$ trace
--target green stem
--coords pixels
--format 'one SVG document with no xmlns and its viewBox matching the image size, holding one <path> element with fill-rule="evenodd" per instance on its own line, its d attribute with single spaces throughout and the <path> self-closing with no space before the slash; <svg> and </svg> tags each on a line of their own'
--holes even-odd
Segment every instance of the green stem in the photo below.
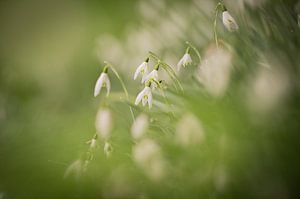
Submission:
<svg viewBox="0 0 300 199">
<path fill-rule="evenodd" d="M 220 2 L 219 2 L 216 7 L 215 9 L 215 13 L 214 26 L 214 36 L 217 48 L 219 47 L 218 41 L 217 28 L 217 19 L 219 11 L 219 6 L 224 7 Z"/>
<path fill-rule="evenodd" d="M 186 44 L 190 46 L 188 47 L 191 47 L 194 51 L 198 57 L 199 61 L 199 64 L 201 64 L 202 60 L 202 58 L 199 51 L 198 50 L 195 46 L 190 43 L 191 42 L 186 41 Z"/>
<path fill-rule="evenodd" d="M 125 84 L 120 76 L 117 71 L 109 62 L 105 61 L 104 63 L 109 67 L 110 67 L 113 72 L 120 82 L 125 94 L 128 101 L 129 101 L 129 94 L 127 89 L 125 85 Z M 129 107 L 133 121 L 135 121 L 135 118 L 132 107 L 129 104 Z"/>
<path fill-rule="evenodd" d="M 177 83 L 181 90 L 182 92 L 183 90 L 183 88 L 179 80 L 178 79 L 178 78 L 172 67 L 170 66 L 166 63 L 162 61 L 161 60 L 156 54 L 150 51 L 149 52 L 150 57 L 154 58 L 157 62 L 161 62 L 160 63 L 164 70 L 165 70 L 175 83 Z"/>
</svg>

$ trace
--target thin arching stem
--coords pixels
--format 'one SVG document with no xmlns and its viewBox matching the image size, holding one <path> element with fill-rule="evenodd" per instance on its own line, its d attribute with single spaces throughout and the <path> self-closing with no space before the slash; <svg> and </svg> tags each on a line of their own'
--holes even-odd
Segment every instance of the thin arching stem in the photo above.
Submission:
<svg viewBox="0 0 300 199">
<path fill-rule="evenodd" d="M 120 82 L 126 96 L 127 100 L 129 100 L 129 94 L 124 82 L 123 81 L 122 79 L 115 68 L 114 69 L 113 65 L 106 61 L 104 63 L 111 69 Z M 129 107 L 133 121 L 135 121 L 135 118 L 132 107 L 129 104 Z"/>
<path fill-rule="evenodd" d="M 166 63 L 162 61 L 161 60 L 156 54 L 150 51 L 149 52 L 150 57 L 151 57 L 161 64 L 162 68 L 165 70 L 175 83 L 177 83 L 181 90 L 183 91 L 183 88 L 179 80 L 178 79 L 178 78 L 172 67 L 170 66 Z"/>
<path fill-rule="evenodd" d="M 215 9 L 215 13 L 214 26 L 214 36 L 217 48 L 219 47 L 218 41 L 217 28 L 217 20 L 219 11 L 219 7 L 223 5 L 219 2 L 216 7 Z"/>
<path fill-rule="evenodd" d="M 199 64 L 201 64 L 202 60 L 202 58 L 199 51 L 198 50 L 195 46 L 190 43 L 191 42 L 186 41 L 186 44 L 191 48 L 192 48 L 198 57 L 199 61 Z"/>
</svg>

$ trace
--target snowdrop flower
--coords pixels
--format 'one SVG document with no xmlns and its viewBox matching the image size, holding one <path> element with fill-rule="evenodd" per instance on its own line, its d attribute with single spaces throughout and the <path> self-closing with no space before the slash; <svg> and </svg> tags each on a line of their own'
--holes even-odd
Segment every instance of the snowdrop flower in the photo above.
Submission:
<svg viewBox="0 0 300 199">
<path fill-rule="evenodd" d="M 135 101 L 135 105 L 138 105 L 140 102 L 141 100 L 144 107 L 148 102 L 149 108 L 153 107 L 152 106 L 152 95 L 150 85 L 148 86 L 146 86 L 138 95 Z"/>
<path fill-rule="evenodd" d="M 111 133 L 112 127 L 112 116 L 111 111 L 107 108 L 100 108 L 96 116 L 96 119 L 95 124 L 96 130 L 98 135 L 105 140 L 109 139 Z"/>
<path fill-rule="evenodd" d="M 179 72 L 182 66 L 185 67 L 188 65 L 190 65 L 192 63 L 192 59 L 188 51 L 188 49 L 182 58 L 181 58 L 177 65 L 177 69 Z"/>
<path fill-rule="evenodd" d="M 133 124 L 131 128 L 131 134 L 133 138 L 137 140 L 142 138 L 146 132 L 149 126 L 149 123 L 148 116 L 144 114 L 140 114 L 136 119 Z"/>
<path fill-rule="evenodd" d="M 108 142 L 105 142 L 104 147 L 104 152 L 107 157 L 109 157 L 111 154 L 113 150 L 113 149 L 112 145 Z"/>
<path fill-rule="evenodd" d="M 145 79 L 145 77 L 148 73 L 148 66 L 149 58 L 147 58 L 143 63 L 139 65 L 135 72 L 134 77 L 134 81 L 138 76 L 140 73 L 142 76 L 142 83 L 144 83 Z"/>
<path fill-rule="evenodd" d="M 231 32 L 238 30 L 239 28 L 235 20 L 226 9 L 225 7 L 222 14 L 223 23 L 227 30 Z"/>
<path fill-rule="evenodd" d="M 148 82 L 148 81 L 152 83 L 152 85 L 151 83 L 152 88 L 156 88 L 158 80 L 158 68 L 155 68 L 152 72 L 145 76 L 145 79 L 144 77 L 143 82 Z"/>
<path fill-rule="evenodd" d="M 102 88 L 102 87 L 106 87 L 107 92 L 106 95 L 107 96 L 108 96 L 110 92 L 111 86 L 110 80 L 107 73 L 108 68 L 106 66 L 103 70 L 103 71 L 97 80 L 94 91 L 94 95 L 96 98 L 97 94 L 98 96 L 100 92 Z"/>
</svg>

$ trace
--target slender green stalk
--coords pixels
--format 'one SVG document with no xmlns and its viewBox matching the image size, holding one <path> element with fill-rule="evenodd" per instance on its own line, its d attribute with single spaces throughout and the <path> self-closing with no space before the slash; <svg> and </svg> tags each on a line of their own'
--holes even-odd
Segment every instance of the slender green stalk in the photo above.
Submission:
<svg viewBox="0 0 300 199">
<path fill-rule="evenodd" d="M 182 92 L 183 90 L 183 88 L 179 80 L 179 79 L 171 66 L 170 66 L 166 63 L 162 61 L 161 60 L 156 54 L 150 51 L 149 50 L 149 55 L 162 65 L 163 69 L 165 70 L 175 83 L 177 83 L 181 90 Z"/>
<path fill-rule="evenodd" d="M 113 66 L 113 65 L 106 61 L 103 62 L 113 71 L 113 72 L 120 82 L 125 94 L 128 101 L 129 101 L 129 94 L 127 89 L 125 85 L 125 84 L 120 76 L 117 71 Z M 135 121 L 135 118 L 132 107 L 129 104 L 129 107 L 133 121 Z"/>
<path fill-rule="evenodd" d="M 198 57 L 199 61 L 199 64 L 203 63 L 202 62 L 202 58 L 199 51 L 198 50 L 195 46 L 190 43 L 191 42 L 186 41 L 186 44 L 191 48 L 192 48 Z"/>
<path fill-rule="evenodd" d="M 219 11 L 219 7 L 223 5 L 219 2 L 216 7 L 215 9 L 215 13 L 214 26 L 214 36 L 217 48 L 219 47 L 218 41 L 217 28 L 217 19 Z"/>
</svg>

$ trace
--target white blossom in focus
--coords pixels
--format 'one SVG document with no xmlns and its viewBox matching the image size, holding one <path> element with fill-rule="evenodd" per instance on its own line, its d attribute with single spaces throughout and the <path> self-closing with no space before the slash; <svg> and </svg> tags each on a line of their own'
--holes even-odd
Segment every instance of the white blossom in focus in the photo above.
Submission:
<svg viewBox="0 0 300 199">
<path fill-rule="evenodd" d="M 95 125 L 97 133 L 102 139 L 107 140 L 109 139 L 112 129 L 113 125 L 112 119 L 112 115 L 111 111 L 107 108 L 100 108 L 97 113 L 96 118 Z"/>
<path fill-rule="evenodd" d="M 227 10 L 223 12 L 222 15 L 223 23 L 227 30 L 231 32 L 238 30 L 239 28 L 235 20 L 230 14 Z"/>
<path fill-rule="evenodd" d="M 184 55 L 180 60 L 177 65 L 177 69 L 179 72 L 182 66 L 185 67 L 188 65 L 190 65 L 192 63 L 192 59 L 189 53 L 185 53 Z"/>
<path fill-rule="evenodd" d="M 148 102 L 149 109 L 150 108 L 152 107 L 152 95 L 151 88 L 147 86 L 138 94 L 138 95 L 135 101 L 135 105 L 138 105 L 140 102 L 141 100 L 144 107 Z"/>
<path fill-rule="evenodd" d="M 134 77 L 134 81 L 138 76 L 140 73 L 142 76 L 142 82 L 143 84 L 145 80 L 145 76 L 149 75 L 148 74 L 148 62 L 144 61 L 143 63 L 139 65 L 135 72 Z"/>
<path fill-rule="evenodd" d="M 94 91 L 94 95 L 96 98 L 97 94 L 98 96 L 100 92 L 102 88 L 102 87 L 106 87 L 107 92 L 106 95 L 107 96 L 109 95 L 111 87 L 110 80 L 107 74 L 108 73 L 102 72 L 98 79 L 97 80 Z"/>
<path fill-rule="evenodd" d="M 132 125 L 131 130 L 131 134 L 133 138 L 137 140 L 142 138 L 145 134 L 148 129 L 149 125 L 149 121 L 148 116 L 144 114 L 140 114 L 136 119 Z"/>
<path fill-rule="evenodd" d="M 151 83 L 151 87 L 154 86 L 154 89 L 157 85 L 158 80 L 159 82 L 158 77 L 158 72 L 155 68 L 153 71 L 148 74 L 149 75 L 144 76 L 144 80 L 143 78 L 142 82 L 146 82 L 150 81 Z"/>
<path fill-rule="evenodd" d="M 192 145 L 198 144 L 202 142 L 204 139 L 204 131 L 201 123 L 196 116 L 190 113 L 187 113 L 186 115 L 185 113 L 179 121 L 176 127 L 176 132 L 175 136 L 176 142 L 182 146 L 186 147 Z"/>
</svg>

